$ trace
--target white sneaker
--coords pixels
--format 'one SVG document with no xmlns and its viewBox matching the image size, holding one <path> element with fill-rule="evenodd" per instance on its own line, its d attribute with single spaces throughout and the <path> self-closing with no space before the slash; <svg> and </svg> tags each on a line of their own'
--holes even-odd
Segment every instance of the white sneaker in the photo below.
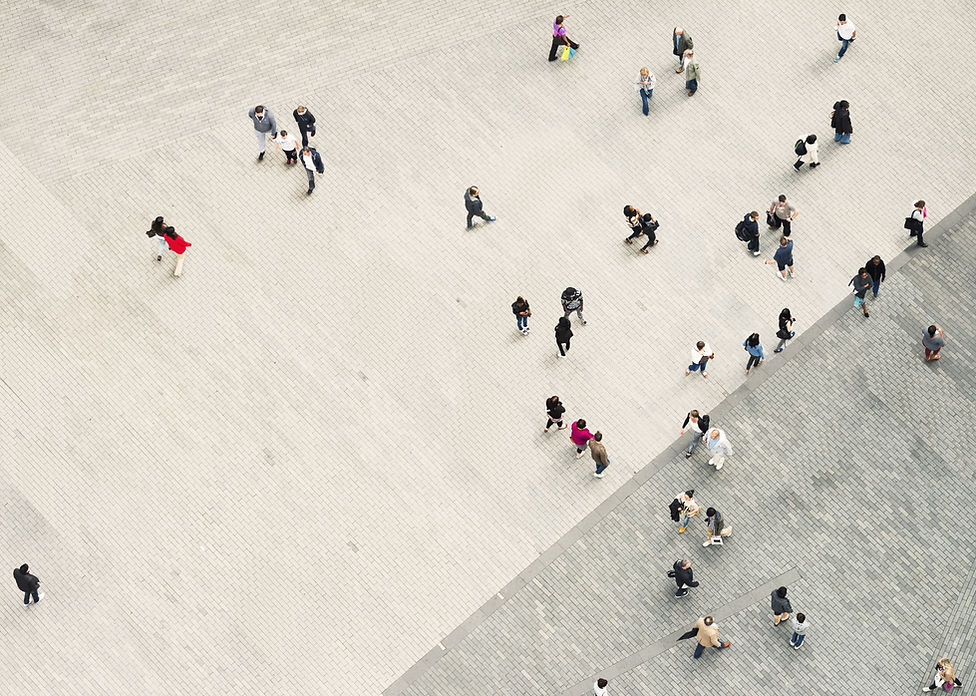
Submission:
<svg viewBox="0 0 976 696">
<path fill-rule="evenodd" d="M 711 545 L 711 541 L 710 540 L 706 540 L 702 545 L 703 547 L 707 547 Z"/>
<path fill-rule="evenodd" d="M 793 278 L 794 276 L 795 278 L 795 273 L 793 271 L 789 271 L 789 277 Z"/>
<path fill-rule="evenodd" d="M 576 457 L 578 459 L 582 457 L 584 453 L 585 452 L 577 452 Z"/>
<path fill-rule="evenodd" d="M 710 465 L 714 465 L 714 458 L 710 459 L 708 461 L 709 466 Z"/>
<path fill-rule="evenodd" d="M 779 278 L 784 282 L 786 282 L 787 278 L 785 274 L 781 273 L 778 272 Z"/>
<path fill-rule="evenodd" d="M 724 463 L 718 463 L 720 464 L 716 464 L 715 467 L 716 470 L 720 470 L 724 465 Z"/>
<path fill-rule="evenodd" d="M 604 476 L 604 474 L 600 473 L 595 473 L 592 475 L 596 478 L 601 478 L 601 480 Z"/>
<path fill-rule="evenodd" d="M 35 604 L 45 597 L 45 593 L 39 593 L 38 596 L 37 602 L 35 602 Z"/>
<path fill-rule="evenodd" d="M 529 333 L 530 329 L 531 328 L 527 327 L 524 329 L 524 333 L 527 334 Z"/>
<path fill-rule="evenodd" d="M 560 353 L 557 353 L 557 357 L 560 358 L 564 358 L 565 356 Z"/>
<path fill-rule="evenodd" d="M 587 323 L 588 322 L 584 319 L 581 319 L 581 324 L 585 326 Z"/>
<path fill-rule="evenodd" d="M 756 251 L 757 252 L 753 252 L 753 256 L 759 256 L 760 254 L 760 252 Z"/>
</svg>

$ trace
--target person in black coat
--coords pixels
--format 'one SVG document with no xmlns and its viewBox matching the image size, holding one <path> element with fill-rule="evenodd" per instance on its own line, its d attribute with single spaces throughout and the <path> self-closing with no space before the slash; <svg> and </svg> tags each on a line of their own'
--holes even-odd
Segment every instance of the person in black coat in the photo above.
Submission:
<svg viewBox="0 0 976 696">
<path fill-rule="evenodd" d="M 835 129 L 834 140 L 846 144 L 850 142 L 853 131 L 849 111 L 849 101 L 842 100 L 835 103 L 831 117 L 831 127 Z"/>
<path fill-rule="evenodd" d="M 886 276 L 886 271 L 884 262 L 877 254 L 873 258 L 866 262 L 865 267 L 873 281 L 873 296 L 876 298 L 879 292 L 881 282 L 885 280 Z"/>
<path fill-rule="evenodd" d="M 490 216 L 483 211 L 483 204 L 480 198 L 480 192 L 477 186 L 472 186 L 465 191 L 464 197 L 467 214 L 466 230 L 470 230 L 474 227 L 473 222 L 473 217 L 477 216 L 489 222 L 495 221 L 496 217 Z"/>
<path fill-rule="evenodd" d="M 316 131 L 315 124 L 315 117 L 305 106 L 300 105 L 293 112 L 293 116 L 299 127 L 302 137 L 302 144 L 303 148 L 309 145 L 308 136 L 315 136 Z"/>
<path fill-rule="evenodd" d="M 563 416 L 565 409 L 558 396 L 555 395 L 546 400 L 546 405 L 548 421 L 544 432 L 548 432 L 552 425 L 556 424 L 559 430 L 567 429 L 563 422 Z"/>
<path fill-rule="evenodd" d="M 752 252 L 754 256 L 760 256 L 759 245 L 759 241 L 760 237 L 758 221 L 759 217 L 758 211 L 752 211 L 744 216 L 743 221 L 744 225 L 743 230 L 747 243 L 748 250 Z"/>
<path fill-rule="evenodd" d="M 693 572 L 691 568 L 691 563 L 686 559 L 682 559 L 675 562 L 673 566 L 674 570 L 668 573 L 669 577 L 673 577 L 675 579 L 678 589 L 674 596 L 678 597 L 684 597 L 690 592 L 690 588 L 697 587 L 701 584 L 693 580 Z"/>
<path fill-rule="evenodd" d="M 787 597 L 787 588 L 784 586 L 776 589 L 771 592 L 771 607 L 774 618 L 774 625 L 778 625 L 787 620 L 792 609 L 790 601 Z"/>
<path fill-rule="evenodd" d="M 565 357 L 566 353 L 570 347 L 570 340 L 573 335 L 570 320 L 564 316 L 559 319 L 555 329 L 555 336 L 560 357 Z"/>
<path fill-rule="evenodd" d="M 31 597 L 36 604 L 44 595 L 38 593 L 39 581 L 37 577 L 29 573 L 29 567 L 26 563 L 18 568 L 14 569 L 13 576 L 18 588 L 24 592 L 24 605 L 30 604 Z"/>
</svg>

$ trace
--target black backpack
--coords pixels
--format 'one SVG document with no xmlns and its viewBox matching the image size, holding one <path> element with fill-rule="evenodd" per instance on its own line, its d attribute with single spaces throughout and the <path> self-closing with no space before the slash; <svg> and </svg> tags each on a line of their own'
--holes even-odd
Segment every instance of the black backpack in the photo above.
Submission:
<svg viewBox="0 0 976 696">
<path fill-rule="evenodd" d="M 794 151 L 796 155 L 801 156 L 807 154 L 807 150 L 806 145 L 804 139 L 800 138 L 802 139 L 797 140 L 794 147 Z"/>
<path fill-rule="evenodd" d="M 744 242 L 748 241 L 745 230 L 746 225 L 746 221 L 742 220 L 736 225 L 735 230 L 735 236 L 740 242 Z"/>
</svg>

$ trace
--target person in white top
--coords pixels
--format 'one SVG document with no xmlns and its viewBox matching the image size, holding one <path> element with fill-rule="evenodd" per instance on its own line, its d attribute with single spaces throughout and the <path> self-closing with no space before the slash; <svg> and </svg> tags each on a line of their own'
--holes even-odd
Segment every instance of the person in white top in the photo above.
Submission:
<svg viewBox="0 0 976 696">
<path fill-rule="evenodd" d="M 707 343 L 703 341 L 698 341 L 695 348 L 691 353 L 691 362 L 685 372 L 686 377 L 692 372 L 701 371 L 703 377 L 707 378 L 706 368 L 708 360 L 715 357 Z"/>
<path fill-rule="evenodd" d="M 793 165 L 795 170 L 799 171 L 805 163 L 809 163 L 811 169 L 816 168 L 819 164 L 817 137 L 814 133 L 805 137 L 804 144 L 805 154 L 799 155 L 799 159 Z"/>
<path fill-rule="evenodd" d="M 835 57 L 834 62 L 838 62 L 845 54 L 851 42 L 855 41 L 856 35 L 856 28 L 853 22 L 849 21 L 844 13 L 839 15 L 837 24 L 835 25 L 835 29 L 838 40 L 842 42 L 841 48 L 837 56 Z"/>
<path fill-rule="evenodd" d="M 709 433 L 706 444 L 713 456 L 707 463 L 714 466 L 719 471 L 723 466 L 726 457 L 733 454 L 732 446 L 726 437 L 724 432 L 718 429 L 712 429 Z"/>
<path fill-rule="evenodd" d="M 654 88 L 656 84 L 656 77 L 651 73 L 647 67 L 641 67 L 639 75 L 635 82 L 635 91 L 639 91 L 642 99 L 642 111 L 645 116 L 649 116 L 649 100 L 652 96 Z"/>
<path fill-rule="evenodd" d="M 608 692 L 607 688 L 608 682 L 606 679 L 600 678 L 594 683 L 594 696 L 607 696 Z"/>
<path fill-rule="evenodd" d="M 286 155 L 286 164 L 298 163 L 298 156 L 297 141 L 295 137 L 288 134 L 286 130 L 281 130 L 278 136 L 273 140 L 276 144 L 276 151 L 283 150 Z"/>
</svg>

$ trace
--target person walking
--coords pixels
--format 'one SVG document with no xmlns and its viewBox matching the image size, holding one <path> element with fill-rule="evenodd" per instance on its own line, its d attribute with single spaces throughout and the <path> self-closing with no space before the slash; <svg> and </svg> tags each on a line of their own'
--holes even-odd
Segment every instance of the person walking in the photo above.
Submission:
<svg viewBox="0 0 976 696">
<path fill-rule="evenodd" d="M 302 146 L 303 148 L 309 144 L 309 136 L 315 137 L 316 131 L 315 124 L 316 120 L 313 114 L 303 105 L 299 105 L 293 112 L 293 117 L 299 127 L 302 138 Z"/>
<path fill-rule="evenodd" d="M 720 470 L 724 465 L 726 457 L 733 454 L 732 447 L 724 432 L 716 428 L 710 431 L 706 440 L 706 444 L 712 456 L 707 463 L 714 466 L 716 470 Z"/>
<path fill-rule="evenodd" d="M 692 96 L 697 92 L 701 75 L 701 69 L 697 59 L 694 58 L 694 51 L 690 49 L 685 51 L 684 58 L 685 86 L 688 91 L 688 97 Z"/>
<path fill-rule="evenodd" d="M 759 256 L 759 240 L 760 236 L 758 223 L 759 215 L 758 211 L 752 211 L 744 216 L 742 221 L 736 225 L 736 236 L 742 241 L 746 241 L 748 250 L 752 252 L 754 256 Z"/>
<path fill-rule="evenodd" d="M 781 237 L 780 244 L 775 253 L 773 259 L 764 261 L 764 264 L 776 264 L 779 277 L 785 282 L 787 279 L 787 268 L 791 277 L 795 277 L 793 255 L 793 241 L 785 235 Z"/>
<path fill-rule="evenodd" d="M 644 246 L 639 251 L 644 254 L 648 254 L 648 249 L 658 243 L 656 236 L 656 231 L 659 227 L 659 224 L 653 216 L 649 213 L 644 213 L 641 219 L 642 230 L 646 237 L 646 241 Z"/>
<path fill-rule="evenodd" d="M 290 165 L 298 162 L 298 156 L 297 141 L 294 136 L 288 134 L 286 130 L 281 130 L 278 136 L 274 141 L 276 145 L 276 151 L 283 151 L 286 155 L 286 164 Z"/>
<path fill-rule="evenodd" d="M 470 230 L 474 228 L 473 217 L 477 216 L 483 219 L 487 222 L 493 222 L 498 218 L 487 215 L 483 210 L 483 204 L 480 198 L 480 192 L 478 186 L 471 186 L 466 191 L 464 195 L 465 205 L 467 212 L 467 219 L 466 230 Z"/>
<path fill-rule="evenodd" d="M 872 288 L 873 296 L 877 299 L 881 283 L 886 279 L 886 272 L 885 265 L 880 256 L 875 255 L 864 265 L 872 280 Z"/>
<path fill-rule="evenodd" d="M 770 205 L 767 216 L 767 223 L 770 230 L 777 230 L 782 227 L 784 236 L 789 237 L 791 233 L 791 228 L 792 222 L 798 216 L 799 212 L 792 204 L 788 203 L 786 194 L 781 194 Z"/>
<path fill-rule="evenodd" d="M 910 237 L 917 237 L 917 246 L 922 247 L 929 246 L 923 241 L 924 221 L 927 216 L 927 212 L 926 205 L 924 200 L 917 200 L 914 205 L 914 209 L 909 218 L 906 218 L 905 227 L 910 230 Z"/>
<path fill-rule="evenodd" d="M 668 576 L 674 578 L 677 586 L 675 597 L 684 597 L 688 595 L 691 588 L 699 587 L 700 583 L 695 581 L 690 561 L 686 559 L 677 560 L 673 565 L 673 570 L 668 572 Z"/>
<path fill-rule="evenodd" d="M 596 465 L 596 469 L 593 475 L 596 478 L 604 478 L 604 472 L 610 464 L 605 447 L 602 443 L 602 432 L 597 431 L 589 442 L 590 454 Z"/>
<path fill-rule="evenodd" d="M 868 273 L 867 268 L 861 267 L 856 275 L 849 281 L 849 286 L 853 286 L 854 297 L 854 308 L 860 307 L 865 318 L 870 317 L 866 304 L 866 292 L 871 289 L 873 282 Z"/>
<path fill-rule="evenodd" d="M 922 692 L 929 692 L 939 689 L 947 691 L 957 687 L 962 687 L 962 682 L 956 677 L 952 663 L 949 658 L 942 658 L 937 663 L 935 669 L 935 677 L 932 683 L 927 687 L 923 688 Z"/>
<path fill-rule="evenodd" d="M 749 355 L 745 372 L 748 375 L 753 365 L 758 366 L 765 360 L 764 352 L 758 333 L 753 333 L 744 340 L 743 347 Z"/>
<path fill-rule="evenodd" d="M 321 157 L 315 149 L 304 145 L 301 156 L 301 161 L 305 168 L 308 182 L 308 186 L 307 195 L 311 195 L 315 187 L 315 176 L 321 176 L 324 172 L 324 165 Z"/>
<path fill-rule="evenodd" d="M 678 66 L 674 72 L 681 74 L 684 70 L 684 58 L 686 50 L 693 49 L 694 45 L 692 37 L 681 27 L 675 27 L 673 31 L 673 40 L 672 44 L 673 50 L 673 54 L 678 58 Z"/>
<path fill-rule="evenodd" d="M 170 250 L 174 252 L 178 256 L 176 265 L 174 271 L 174 277 L 181 277 L 186 249 L 193 245 L 187 241 L 178 234 L 172 226 L 168 226 L 164 232 L 166 241 Z"/>
<path fill-rule="evenodd" d="M 39 593 L 38 590 L 40 583 L 37 577 L 29 572 L 29 567 L 26 563 L 13 570 L 13 576 L 17 586 L 20 591 L 24 592 L 24 604 L 29 606 L 31 598 L 36 605 L 45 595 L 43 593 Z"/>
<path fill-rule="evenodd" d="M 163 216 L 157 216 L 152 222 L 150 228 L 145 234 L 150 238 L 157 237 L 158 244 L 156 262 L 161 261 L 163 252 L 168 248 L 166 243 L 164 231 L 166 226 Z"/>
<path fill-rule="evenodd" d="M 586 427 L 586 420 L 580 419 L 572 423 L 570 439 L 576 448 L 576 457 L 579 458 L 583 456 L 583 452 L 594 437 Z"/>
<path fill-rule="evenodd" d="M 693 433 L 685 454 L 686 458 L 690 458 L 693 454 L 699 444 L 703 442 L 703 438 L 708 430 L 710 420 L 708 414 L 700 415 L 698 410 L 693 409 L 687 415 L 683 423 L 679 434 L 684 434 L 686 429 L 690 429 Z"/>
<path fill-rule="evenodd" d="M 687 376 L 692 372 L 696 372 L 701 371 L 702 377 L 707 379 L 708 375 L 706 369 L 708 361 L 715 357 L 709 345 L 704 341 L 699 340 L 696 344 L 695 348 L 691 353 L 691 362 L 685 371 L 685 376 Z"/>
<path fill-rule="evenodd" d="M 579 44 L 575 43 L 568 37 L 566 28 L 563 25 L 563 21 L 571 15 L 566 14 L 557 16 L 553 24 L 553 35 L 550 53 L 548 60 L 551 62 L 557 60 L 557 51 L 560 46 L 567 46 L 574 51 L 579 48 Z"/>
<path fill-rule="evenodd" d="M 656 79 L 653 73 L 651 73 L 647 67 L 642 67 L 635 82 L 635 91 L 639 92 L 642 100 L 642 112 L 644 116 L 649 116 L 649 101 L 652 96 L 654 87 L 656 86 Z"/>
<path fill-rule="evenodd" d="M 598 678 L 594 684 L 594 696 L 608 696 L 608 680 L 603 678 Z"/>
<path fill-rule="evenodd" d="M 771 592 L 771 607 L 773 614 L 773 621 L 775 627 L 788 619 L 792 609 L 790 601 L 787 597 L 787 589 L 785 586 L 776 589 Z"/>
<path fill-rule="evenodd" d="M 627 223 L 631 230 L 631 234 L 623 241 L 627 244 L 632 244 L 633 240 L 643 235 L 642 214 L 640 210 L 630 205 L 624 206 L 624 213 Z"/>
<path fill-rule="evenodd" d="M 793 632 L 790 641 L 790 645 L 794 647 L 794 650 L 799 650 L 805 639 L 809 624 L 806 620 L 806 615 L 800 611 L 793 620 Z"/>
<path fill-rule="evenodd" d="M 796 319 L 791 314 L 789 308 L 784 308 L 781 312 L 778 318 L 779 326 L 776 336 L 780 339 L 778 344 L 773 353 L 782 352 L 787 342 L 795 336 L 795 331 L 791 328 Z"/>
<path fill-rule="evenodd" d="M 583 297 L 581 292 L 575 288 L 571 287 L 567 287 L 563 292 L 561 296 L 561 301 L 564 314 L 564 318 L 568 318 L 571 313 L 575 311 L 579 319 L 581 324 L 585 326 L 587 322 L 583 316 Z"/>
<path fill-rule="evenodd" d="M 561 317 L 558 321 L 555 330 L 555 336 L 559 353 L 559 357 L 565 357 L 570 347 L 570 342 L 573 335 L 571 328 L 570 320 L 565 317 Z"/>
<path fill-rule="evenodd" d="M 726 523 L 722 514 L 713 507 L 709 507 L 706 511 L 706 523 L 708 535 L 703 543 L 703 547 L 707 547 L 711 545 L 716 537 L 727 537 L 731 535 L 732 531 L 731 525 Z"/>
<path fill-rule="evenodd" d="M 845 100 L 835 102 L 831 116 L 831 127 L 835 130 L 834 140 L 843 144 L 849 143 L 853 132 L 849 110 L 849 102 Z"/>
<path fill-rule="evenodd" d="M 796 171 L 799 171 L 805 163 L 809 163 L 811 169 L 815 168 L 820 165 L 817 138 L 816 134 L 810 134 L 804 139 L 798 140 L 795 146 L 795 152 L 799 157 L 793 166 Z"/>
<path fill-rule="evenodd" d="M 513 313 L 516 317 L 518 330 L 524 335 L 529 334 L 528 319 L 531 315 L 529 304 L 522 296 L 518 296 L 516 300 L 511 305 Z"/>
<path fill-rule="evenodd" d="M 841 13 L 835 26 L 835 31 L 838 39 L 842 44 L 837 56 L 834 58 L 834 62 L 839 62 L 843 57 L 847 51 L 850 45 L 856 39 L 856 28 L 853 22 L 847 19 L 846 14 Z"/>
<path fill-rule="evenodd" d="M 946 344 L 944 332 L 941 328 L 934 324 L 923 331 L 922 342 L 925 353 L 925 361 L 936 360 L 940 359 L 940 351 Z"/>
<path fill-rule="evenodd" d="M 557 425 L 559 430 L 567 429 L 563 422 L 563 416 L 565 409 L 560 399 L 556 394 L 546 400 L 547 424 L 543 432 L 548 432 L 554 423 Z"/>
<path fill-rule="evenodd" d="M 694 499 L 694 489 L 679 493 L 671 503 L 669 507 L 672 520 L 679 523 L 678 533 L 684 533 L 691 517 L 699 515 L 700 507 Z"/>
<path fill-rule="evenodd" d="M 270 131 L 272 139 L 277 138 L 277 125 L 273 114 L 262 105 L 257 105 L 249 110 L 248 115 L 252 121 L 258 144 L 259 151 L 258 160 L 263 160 L 266 147 L 266 136 Z"/>
<path fill-rule="evenodd" d="M 706 616 L 698 619 L 695 625 L 697 632 L 697 643 L 694 654 L 694 659 L 699 659 L 707 647 L 713 647 L 720 650 L 729 647 L 732 641 L 722 640 L 719 636 L 719 630 L 712 616 Z"/>
</svg>

